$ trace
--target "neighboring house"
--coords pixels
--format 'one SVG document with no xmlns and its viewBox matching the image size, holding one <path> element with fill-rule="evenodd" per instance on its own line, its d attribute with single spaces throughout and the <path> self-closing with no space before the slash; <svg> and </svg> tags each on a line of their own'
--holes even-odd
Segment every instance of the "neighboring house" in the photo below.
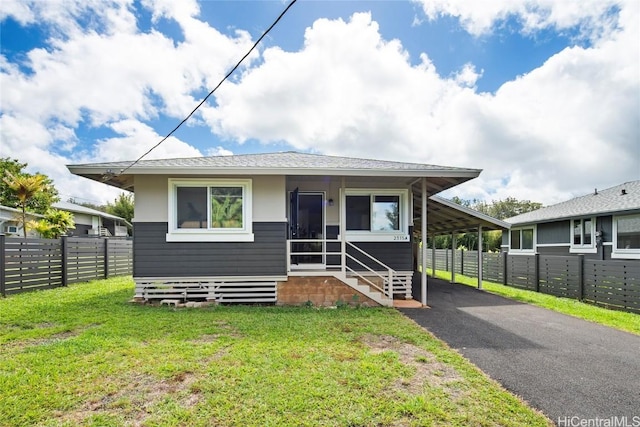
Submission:
<svg viewBox="0 0 640 427">
<path fill-rule="evenodd" d="M 597 190 L 589 194 L 504 220 L 512 225 L 509 232 L 503 232 L 503 248 L 511 254 L 531 254 L 535 253 L 557 255 L 584 254 L 585 258 L 600 259 L 640 259 L 640 181 L 632 181 L 604 190 Z"/>
<path fill-rule="evenodd" d="M 137 298 L 146 299 L 167 297 L 200 298 L 221 301 L 297 303 L 334 304 L 339 301 L 391 305 L 393 295 L 411 299 L 411 284 L 418 251 L 417 240 L 426 238 L 426 232 L 448 232 L 453 223 L 450 218 L 442 215 L 442 209 L 453 209 L 430 198 L 425 211 L 421 204 L 435 194 L 478 176 L 481 170 L 473 169 L 284 152 L 279 153 L 159 160 L 71 165 L 67 167 L 72 173 L 135 192 L 134 243 L 134 274 Z M 491 228 L 493 223 L 462 211 L 471 223 Z M 463 227 L 465 222 L 457 219 L 454 226 Z"/>
<path fill-rule="evenodd" d="M 2 233 L 9 237 L 23 237 L 22 213 L 21 209 L 14 208 L 0 205 L 0 233 Z M 30 212 L 26 212 L 27 221 L 37 221 L 43 217 L 42 215 Z M 27 229 L 27 237 L 31 237 L 35 238 L 40 237 L 36 231 Z"/>
<path fill-rule="evenodd" d="M 53 208 L 73 213 L 75 225 L 75 229 L 71 229 L 67 234 L 71 236 L 85 237 L 89 236 L 116 237 L 126 237 L 129 235 L 128 231 L 132 226 L 129 222 L 120 217 L 80 205 L 68 202 L 60 202 L 52 204 Z"/>
</svg>

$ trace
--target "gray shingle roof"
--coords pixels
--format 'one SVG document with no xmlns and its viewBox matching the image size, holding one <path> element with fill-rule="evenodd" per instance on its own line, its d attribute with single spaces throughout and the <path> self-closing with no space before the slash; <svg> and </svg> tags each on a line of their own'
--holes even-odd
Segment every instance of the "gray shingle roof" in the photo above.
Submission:
<svg viewBox="0 0 640 427">
<path fill-rule="evenodd" d="M 567 201 L 563 202 L 509 218 L 504 221 L 513 224 L 527 224 L 552 220 L 572 218 L 590 215 L 640 210 L 640 181 L 634 181 L 621 184 L 614 187 L 571 199 Z"/>
<path fill-rule="evenodd" d="M 93 209 L 85 206 L 79 205 L 73 203 L 62 201 L 58 201 L 60 202 L 53 203 L 52 206 L 57 209 L 76 213 L 80 213 L 90 215 L 97 216 L 114 220 L 119 220 L 129 224 L 125 219 L 111 214 Z"/>
<path fill-rule="evenodd" d="M 181 168 L 234 169 L 240 168 L 263 169 L 279 169 L 300 168 L 350 170 L 378 170 L 401 171 L 470 171 L 470 169 L 445 166 L 354 158 L 292 152 L 281 152 L 277 153 L 250 154 L 227 156 L 198 157 L 152 160 L 142 160 L 126 172 L 135 173 L 135 170 L 151 168 Z M 87 167 L 109 169 L 116 173 L 132 164 L 132 161 L 122 161 L 120 162 L 113 162 L 69 165 L 74 168 Z"/>
</svg>

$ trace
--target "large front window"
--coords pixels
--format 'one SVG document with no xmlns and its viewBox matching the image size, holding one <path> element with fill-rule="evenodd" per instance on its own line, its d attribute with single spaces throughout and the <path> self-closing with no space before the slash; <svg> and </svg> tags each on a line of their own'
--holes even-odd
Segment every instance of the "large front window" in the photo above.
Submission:
<svg viewBox="0 0 640 427">
<path fill-rule="evenodd" d="M 614 244 L 612 256 L 614 258 L 640 258 L 640 214 L 630 215 L 614 217 L 613 226 L 613 242 Z"/>
<path fill-rule="evenodd" d="M 251 227 L 251 180 L 179 180 L 175 179 L 170 181 L 169 213 L 170 211 L 168 241 L 179 241 L 186 240 L 190 241 L 243 240 L 252 240 Z"/>
<path fill-rule="evenodd" d="M 407 221 L 405 217 L 409 208 L 405 204 L 408 198 L 406 190 L 381 190 L 377 191 L 359 190 L 347 190 L 345 204 L 346 228 L 348 235 L 375 240 L 380 238 L 388 239 L 392 236 L 391 240 L 408 240 Z"/>
</svg>

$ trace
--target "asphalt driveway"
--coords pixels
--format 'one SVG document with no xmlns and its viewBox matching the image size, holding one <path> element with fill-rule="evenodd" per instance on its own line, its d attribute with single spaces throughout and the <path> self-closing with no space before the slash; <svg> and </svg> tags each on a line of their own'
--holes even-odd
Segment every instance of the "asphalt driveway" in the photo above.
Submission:
<svg viewBox="0 0 640 427">
<path fill-rule="evenodd" d="M 640 426 L 640 336 L 634 335 L 530 305 L 521 303 L 469 287 L 430 278 L 428 282 L 428 309 L 399 309 L 406 315 L 457 350 L 491 377 L 541 411 L 559 425 L 588 425 L 575 423 L 580 420 L 613 419 L 625 420 L 629 425 Z"/>
</svg>

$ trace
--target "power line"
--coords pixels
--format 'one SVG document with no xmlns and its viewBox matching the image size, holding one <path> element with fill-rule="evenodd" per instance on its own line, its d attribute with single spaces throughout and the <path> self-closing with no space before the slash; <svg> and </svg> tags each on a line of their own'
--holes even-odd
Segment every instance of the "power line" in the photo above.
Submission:
<svg viewBox="0 0 640 427">
<path fill-rule="evenodd" d="M 202 100 L 180 123 L 155 145 L 128 166 L 120 171 L 118 175 L 122 174 L 127 170 L 135 165 L 143 158 L 164 142 L 184 124 L 208 99 L 235 71 L 259 44 L 262 40 L 275 26 L 288 11 L 298 0 L 292 0 L 276 19 L 256 41 L 250 49 L 222 79 Z"/>
</svg>

